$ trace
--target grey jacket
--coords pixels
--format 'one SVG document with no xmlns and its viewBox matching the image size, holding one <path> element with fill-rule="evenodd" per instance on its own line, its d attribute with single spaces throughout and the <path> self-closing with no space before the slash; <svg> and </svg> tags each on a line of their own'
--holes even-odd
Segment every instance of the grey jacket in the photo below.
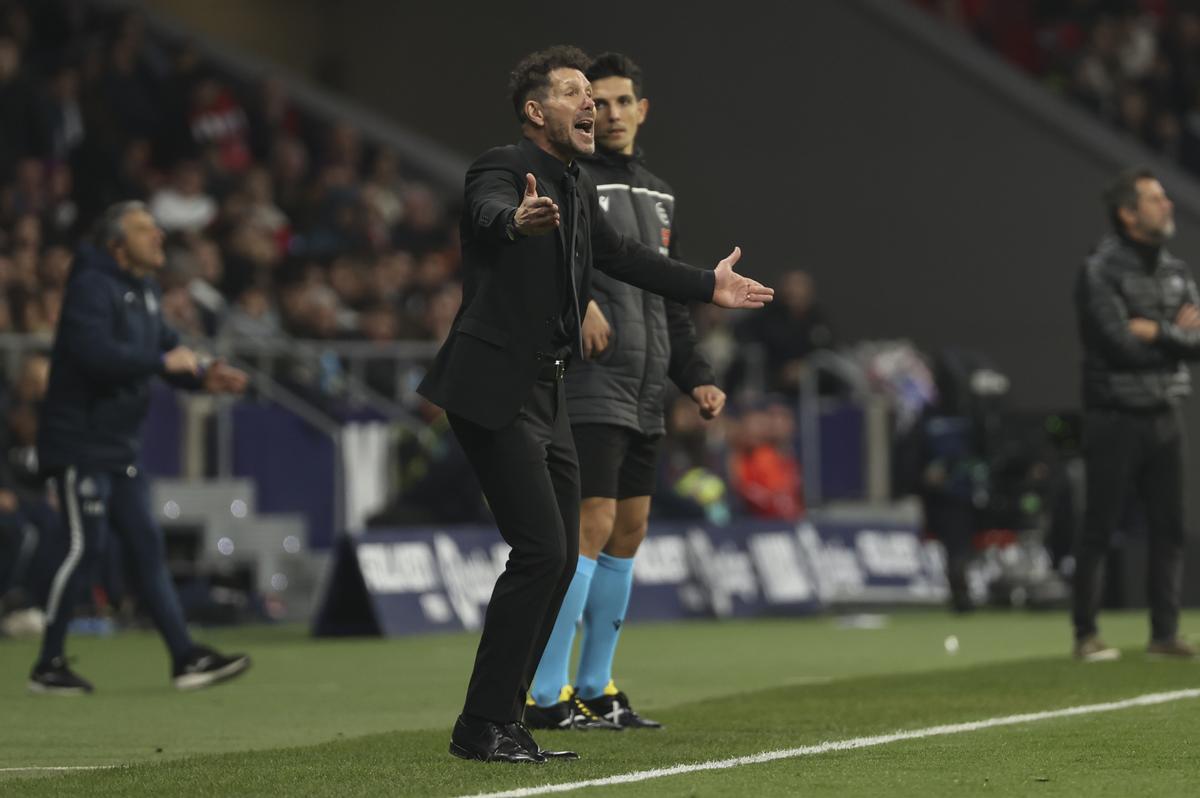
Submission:
<svg viewBox="0 0 1200 798">
<path fill-rule="evenodd" d="M 1075 299 L 1084 354 L 1082 387 L 1084 406 L 1090 409 L 1150 410 L 1168 407 L 1190 393 L 1190 376 L 1185 361 L 1200 359 L 1200 331 L 1182 329 L 1173 323 L 1184 304 L 1200 305 L 1200 294 L 1188 266 L 1163 248 L 1156 250 L 1135 243 L 1117 234 L 1106 235 L 1084 262 L 1076 284 Z M 1160 331 L 1157 339 L 1149 343 L 1139 340 L 1128 329 L 1128 321 L 1136 316 L 1158 322 Z"/>
<path fill-rule="evenodd" d="M 665 430 L 663 416 L 667 377 L 687 394 L 697 386 L 716 382 L 711 366 L 697 353 L 695 332 L 688 307 L 598 273 L 592 280 L 591 297 L 600 307 L 613 329 L 607 349 L 592 359 L 573 363 L 566 374 L 568 410 L 572 424 L 607 424 L 625 427 L 646 435 L 662 435 Z M 597 185 L 600 206 L 610 224 L 623 234 L 678 259 L 676 239 L 674 235 L 675 201 L 673 189 L 645 168 L 639 154 L 633 157 L 598 152 L 596 157 L 580 160 Z"/>
</svg>

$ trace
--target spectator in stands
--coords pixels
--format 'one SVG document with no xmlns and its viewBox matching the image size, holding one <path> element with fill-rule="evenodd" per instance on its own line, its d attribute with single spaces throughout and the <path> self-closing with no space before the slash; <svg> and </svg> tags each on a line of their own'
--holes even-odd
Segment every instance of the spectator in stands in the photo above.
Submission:
<svg viewBox="0 0 1200 798">
<path fill-rule="evenodd" d="M 7 423 L 0 438 L 0 553 L 0 609 L 5 629 L 21 628 L 30 633 L 40 633 L 44 617 L 36 608 L 44 604 L 55 566 L 63 554 L 57 514 L 48 501 L 39 472 L 35 446 L 39 408 L 45 396 L 49 374 L 49 358 L 39 353 L 32 353 L 25 357 L 7 401 Z"/>
<path fill-rule="evenodd" d="M 176 165 L 169 184 L 155 192 L 150 202 L 150 210 L 163 230 L 169 234 L 174 232 L 197 233 L 206 229 L 217 216 L 216 201 L 205 193 L 205 180 L 203 170 L 198 162 L 185 160 Z"/>
<path fill-rule="evenodd" d="M 424 324 L 427 339 L 432 341 L 443 342 L 447 339 L 462 299 L 462 286 L 456 282 L 448 282 L 437 289 L 430 297 L 425 309 Z"/>
<path fill-rule="evenodd" d="M 779 400 L 768 400 L 744 410 L 738 419 L 731 438 L 733 450 L 730 467 L 732 488 L 747 512 L 754 517 L 793 521 L 799 518 L 804 508 L 801 490 L 801 469 L 793 450 L 795 423 L 790 408 Z"/>
<path fill-rule="evenodd" d="M 109 53 L 109 64 L 102 81 L 105 100 L 128 137 L 144 138 L 153 141 L 163 128 L 160 98 L 153 75 L 142 61 L 138 36 L 128 35 L 111 42 Z"/>
<path fill-rule="evenodd" d="M 719 429 L 705 423 L 698 413 L 691 397 L 680 394 L 671 404 L 666 417 L 667 433 L 663 441 L 652 508 L 652 517 L 675 520 L 700 519 L 723 525 L 731 520 L 731 512 L 722 450 L 724 445 Z"/>
<path fill-rule="evenodd" d="M 49 144 L 43 122 L 44 118 L 39 100 L 32 82 L 22 70 L 22 56 L 20 44 L 11 33 L 0 33 L 0 181 L 6 182 L 12 179 L 17 163 L 24 158 L 41 158 L 47 153 Z"/>
<path fill-rule="evenodd" d="M 269 294 L 261 285 L 249 285 L 237 297 L 221 329 L 222 333 L 231 339 L 268 339 L 280 337 L 282 331 L 278 314 L 271 302 Z"/>
<path fill-rule="evenodd" d="M 756 365 L 761 365 L 766 391 L 794 397 L 798 393 L 800 380 L 805 373 L 805 359 L 815 350 L 832 347 L 834 335 L 824 312 L 816 300 L 813 279 L 804 271 L 790 271 L 781 276 L 777 300 L 762 311 L 747 317 L 736 326 L 735 333 L 742 346 L 739 386 L 755 387 L 751 381 Z"/>
<path fill-rule="evenodd" d="M 386 148 L 380 148 L 377 152 L 369 174 L 363 188 L 364 200 L 377 215 L 383 225 L 390 228 L 402 221 L 405 211 L 402 197 L 403 185 L 399 175 L 397 159 L 392 151 Z"/>
<path fill-rule="evenodd" d="M 63 66 L 56 73 L 50 85 L 50 96 L 46 108 L 47 120 L 46 125 L 49 132 L 51 145 L 50 154 L 55 160 L 61 162 L 70 160 L 77 149 L 82 146 L 87 134 L 87 129 L 79 96 L 79 72 L 71 66 Z"/>
<path fill-rule="evenodd" d="M 367 522 L 374 527 L 490 522 L 490 515 L 484 502 L 482 490 L 463 449 L 451 431 L 444 410 L 421 398 L 417 407 L 418 416 L 424 424 L 420 431 L 402 430 L 397 446 L 402 467 L 399 495 L 388 507 Z"/>
<path fill-rule="evenodd" d="M 301 137 L 304 132 L 304 126 L 300 111 L 293 105 L 283 81 L 276 77 L 268 77 L 258 85 L 256 101 L 248 107 L 251 132 L 252 150 L 257 161 L 264 162 L 269 159 L 272 146 L 282 136 Z"/>
<path fill-rule="evenodd" d="M 233 93 L 212 73 L 200 75 L 193 89 L 189 121 L 193 139 L 205 154 L 205 162 L 221 176 L 233 177 L 243 173 L 252 165 L 252 157 L 249 145 L 249 124 L 244 108 Z"/>
<path fill-rule="evenodd" d="M 57 163 L 48 174 L 47 203 L 43 211 L 44 225 L 46 229 L 48 242 L 65 243 L 75 240 L 80 218 L 80 209 L 74 198 L 74 181 L 72 169 L 67 163 Z"/>
<path fill-rule="evenodd" d="M 305 184 L 308 176 L 310 161 L 308 148 L 299 137 L 282 135 L 274 140 L 270 160 L 270 169 L 273 179 L 274 196 L 284 214 L 299 225 L 306 227 L 310 221 L 306 208 L 307 189 Z"/>
</svg>

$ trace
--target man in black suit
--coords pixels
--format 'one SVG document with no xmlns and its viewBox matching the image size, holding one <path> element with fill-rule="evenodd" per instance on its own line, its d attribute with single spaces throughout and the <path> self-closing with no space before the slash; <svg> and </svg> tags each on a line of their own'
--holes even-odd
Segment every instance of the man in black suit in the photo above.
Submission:
<svg viewBox="0 0 1200 798">
<path fill-rule="evenodd" d="M 616 278 L 679 301 L 705 301 L 731 308 L 760 307 L 772 298 L 772 290 L 731 270 L 741 255 L 737 248 L 712 271 L 687 266 L 619 234 L 604 220 L 595 186 L 574 160 L 594 152 L 595 108 L 584 72 L 590 59 L 574 47 L 554 47 L 528 56 L 517 65 L 510 79 L 514 107 L 522 126 L 523 141 L 487 151 L 468 169 L 461 229 L 464 277 L 463 301 L 448 338 L 418 390 L 443 408 L 478 477 L 503 537 L 513 550 L 491 596 L 463 712 L 455 724 L 449 751 L 459 757 L 484 761 L 543 762 L 550 757 L 576 758 L 575 753 L 542 751 L 521 721 L 528 688 L 577 564 L 580 497 L 579 468 L 567 415 L 562 378 L 570 359 L 582 352 L 580 322 L 589 297 L 592 265 Z"/>
</svg>

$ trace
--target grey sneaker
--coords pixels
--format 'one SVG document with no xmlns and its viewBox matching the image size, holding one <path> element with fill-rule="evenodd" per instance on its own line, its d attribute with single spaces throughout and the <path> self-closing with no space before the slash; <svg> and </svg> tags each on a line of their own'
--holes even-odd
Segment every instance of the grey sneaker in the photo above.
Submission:
<svg viewBox="0 0 1200 798">
<path fill-rule="evenodd" d="M 1075 658 L 1084 662 L 1114 661 L 1120 658 L 1120 650 L 1109 646 L 1097 636 L 1093 635 L 1076 642 L 1073 653 Z"/>
<path fill-rule="evenodd" d="M 1156 657 L 1163 657 L 1181 659 L 1195 659 L 1199 653 L 1195 647 L 1177 637 L 1169 640 L 1151 641 L 1147 647 L 1147 654 Z"/>
</svg>

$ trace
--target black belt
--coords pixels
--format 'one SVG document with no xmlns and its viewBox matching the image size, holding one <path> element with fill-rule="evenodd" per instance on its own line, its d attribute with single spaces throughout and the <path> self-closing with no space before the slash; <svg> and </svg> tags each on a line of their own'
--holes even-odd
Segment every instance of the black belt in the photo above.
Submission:
<svg viewBox="0 0 1200 798">
<path fill-rule="evenodd" d="M 538 356 L 541 366 L 537 374 L 537 378 L 541 380 L 556 381 L 561 381 L 565 374 L 569 362 L 568 358 L 558 357 L 552 354 L 547 354 L 539 353 Z"/>
</svg>

